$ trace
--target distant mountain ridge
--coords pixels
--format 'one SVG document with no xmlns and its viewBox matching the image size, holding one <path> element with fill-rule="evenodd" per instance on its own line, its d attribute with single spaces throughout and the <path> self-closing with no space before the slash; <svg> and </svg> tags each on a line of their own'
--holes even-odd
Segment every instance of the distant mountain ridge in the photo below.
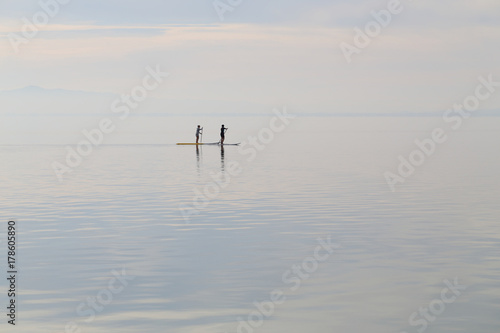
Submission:
<svg viewBox="0 0 500 333">
<path fill-rule="evenodd" d="M 10 90 L 0 90 L 0 115 L 89 115 L 111 113 L 111 103 L 121 95 L 115 93 L 97 92 L 56 88 L 51 89 L 33 85 Z M 152 116 L 232 116 L 265 116 L 270 114 L 273 108 L 283 106 L 270 106 L 254 102 L 240 101 L 196 100 L 178 100 L 167 98 L 159 98 L 151 97 L 140 103 L 140 114 Z M 341 112 L 305 112 L 301 110 L 295 110 L 295 114 L 299 116 L 325 117 L 442 117 L 445 111 L 413 112 L 399 112 L 381 113 L 365 112 L 361 113 Z M 480 110 L 472 112 L 472 116 L 487 117 L 495 117 L 500 116 L 500 110 Z"/>
<path fill-rule="evenodd" d="M 107 113 L 112 115 L 112 104 L 121 94 L 61 89 L 50 89 L 31 85 L 22 88 L 0 91 L 0 114 L 23 115 L 90 115 Z M 241 101 L 195 100 L 184 100 L 167 98 L 150 97 L 139 103 L 139 109 L 131 114 L 163 116 L 180 115 L 203 115 L 207 116 L 224 114 L 231 115 L 252 115 L 257 113 L 262 115 L 271 114 L 273 107 L 253 102 Z"/>
<path fill-rule="evenodd" d="M 117 94 L 112 93 L 95 92 L 78 90 L 72 90 L 57 88 L 51 89 L 38 86 L 34 85 L 31 85 L 26 87 L 9 90 L 0 90 L 0 94 L 83 94 L 104 95 L 113 96 Z"/>
</svg>

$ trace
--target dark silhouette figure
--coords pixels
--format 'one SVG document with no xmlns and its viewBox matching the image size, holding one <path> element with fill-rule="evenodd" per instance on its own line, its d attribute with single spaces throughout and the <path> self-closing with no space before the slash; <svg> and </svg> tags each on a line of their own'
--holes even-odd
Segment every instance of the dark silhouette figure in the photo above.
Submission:
<svg viewBox="0 0 500 333">
<path fill-rule="evenodd" d="M 220 143 L 222 145 L 223 145 L 225 138 L 225 134 L 228 129 L 229 128 L 225 128 L 224 125 L 222 125 L 220 133 L 221 138 Z"/>
<path fill-rule="evenodd" d="M 203 128 L 199 125 L 197 126 L 196 135 L 196 143 L 200 142 L 199 141 L 200 136 L 202 136 Z"/>
</svg>

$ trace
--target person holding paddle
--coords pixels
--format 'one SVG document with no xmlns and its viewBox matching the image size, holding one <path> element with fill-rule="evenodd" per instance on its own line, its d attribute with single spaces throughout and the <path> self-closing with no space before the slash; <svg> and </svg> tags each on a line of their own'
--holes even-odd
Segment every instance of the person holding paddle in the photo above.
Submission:
<svg viewBox="0 0 500 333">
<path fill-rule="evenodd" d="M 225 137 L 225 133 L 228 129 L 229 128 L 225 128 L 224 125 L 222 125 L 220 133 L 221 138 L 220 143 L 222 145 L 223 145 Z"/>
<path fill-rule="evenodd" d="M 196 143 L 198 144 L 200 136 L 202 136 L 203 130 L 203 128 L 198 125 L 196 132 Z"/>
</svg>

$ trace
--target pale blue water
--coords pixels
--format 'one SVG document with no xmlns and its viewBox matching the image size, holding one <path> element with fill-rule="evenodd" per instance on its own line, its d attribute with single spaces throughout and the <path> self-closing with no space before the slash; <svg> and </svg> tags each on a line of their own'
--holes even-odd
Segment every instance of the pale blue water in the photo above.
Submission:
<svg viewBox="0 0 500 333">
<path fill-rule="evenodd" d="M 239 318 L 246 320 L 255 309 L 254 302 L 269 301 L 271 291 L 282 290 L 287 300 L 275 305 L 273 313 L 251 331 L 255 332 L 415 332 L 424 326 L 410 325 L 409 316 L 439 299 L 446 280 L 455 280 L 467 287 L 443 312 L 429 320 L 424 332 L 498 332 L 500 328 L 500 204 L 500 161 L 498 153 L 500 122 L 497 118 L 471 119 L 467 126 L 456 132 L 424 164 L 392 193 L 382 174 L 397 169 L 399 155 L 407 156 L 415 147 L 413 140 L 428 137 L 430 129 L 442 125 L 440 118 L 400 119 L 298 118 L 250 161 L 234 147 L 200 147 L 167 145 L 112 145 L 98 148 L 60 184 L 49 165 L 65 156 L 65 146 L 1 146 L 1 169 L 2 258 L 6 257 L 5 240 L 6 220 L 16 218 L 19 232 L 18 332 L 64 332 L 66 323 L 75 322 L 82 332 L 237 332 Z M 315 268 L 295 291 L 282 275 L 314 254 L 318 237 L 330 239 L 341 246 Z M 213 181 L 211 174 L 229 175 L 229 167 L 235 161 L 243 168 L 239 175 L 231 176 L 228 185 L 187 221 L 178 206 L 192 204 L 196 189 L 201 191 Z M 120 292 L 110 294 L 109 281 L 123 269 L 130 278 Z M 110 295 L 109 304 L 87 305 L 90 298 Z M 3 312 L 2 329 L 12 330 Z M 259 132 L 259 127 L 247 128 L 245 135 Z M 7 304 L 6 292 L 1 293 L 0 302 Z M 226 141 L 243 141 L 245 137 L 232 137 Z"/>
</svg>

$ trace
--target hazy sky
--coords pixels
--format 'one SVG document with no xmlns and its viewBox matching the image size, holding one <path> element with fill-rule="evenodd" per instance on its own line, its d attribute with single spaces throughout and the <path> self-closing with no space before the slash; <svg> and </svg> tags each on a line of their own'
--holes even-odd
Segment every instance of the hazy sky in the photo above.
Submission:
<svg viewBox="0 0 500 333">
<path fill-rule="evenodd" d="M 500 2 L 496 0 L 401 0 L 399 13 L 391 15 L 390 23 L 371 38 L 369 46 L 362 48 L 347 62 L 340 48 L 342 42 L 354 45 L 355 30 L 375 21 L 371 13 L 387 9 L 392 1 L 313 0 L 220 0 L 222 4 L 234 3 L 221 21 L 212 0 L 70 0 L 59 8 L 34 38 L 27 38 L 16 53 L 11 45 L 12 33 L 22 36 L 23 16 L 31 21 L 42 9 L 39 1 L 5 0 L 0 3 L 0 66 L 1 70 L 0 91 L 17 89 L 32 85 L 47 88 L 112 93 L 126 93 L 143 81 L 146 66 L 159 66 L 171 76 L 148 96 L 181 104 L 185 101 L 196 101 L 207 108 L 196 110 L 208 114 L 233 108 L 261 113 L 272 107 L 284 105 L 299 112 L 312 113 L 430 112 L 443 111 L 473 93 L 479 76 L 492 74 L 500 80 Z M 482 103 L 481 109 L 499 109 L 500 98 L 498 94 Z M 21 104 L 16 109 L 27 109 Z"/>
</svg>

